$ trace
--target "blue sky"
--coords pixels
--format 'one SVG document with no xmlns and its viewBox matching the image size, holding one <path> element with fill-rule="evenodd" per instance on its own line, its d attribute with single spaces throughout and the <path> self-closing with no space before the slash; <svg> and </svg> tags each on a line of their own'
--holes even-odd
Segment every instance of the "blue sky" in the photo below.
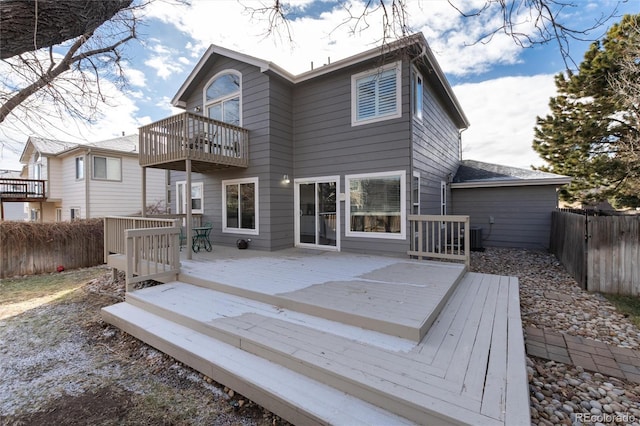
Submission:
<svg viewBox="0 0 640 426">
<path fill-rule="evenodd" d="M 137 127 L 178 112 L 169 105 L 171 99 L 208 46 L 214 44 L 273 62 L 295 74 L 309 70 L 312 60 L 316 68 L 327 62 L 328 56 L 334 61 L 379 45 L 381 34 L 381 15 L 373 13 L 367 20 L 368 27 L 361 26 L 353 33 L 353 22 L 345 23 L 347 6 L 356 14 L 362 7 L 360 0 L 290 0 L 289 28 L 294 42 L 289 42 L 285 29 L 265 37 L 268 26 L 265 17 L 251 16 L 246 7 L 258 8 L 272 0 L 191 0 L 191 6 L 179 5 L 166 0 L 153 2 L 146 10 L 140 40 L 132 43 L 126 48 L 128 87 L 123 90 L 108 84 L 102 87 L 111 95 L 111 106 L 102 106 L 102 118 L 90 126 L 74 123 L 67 116 L 54 120 L 54 125 L 43 129 L 32 126 L 25 127 L 23 117 L 13 117 L 0 124 L 0 169 L 18 169 L 20 165 L 17 159 L 28 136 L 32 135 L 70 141 L 95 141 L 138 132 Z M 498 16 L 486 14 L 480 19 L 464 19 L 444 0 L 407 0 L 411 30 L 423 32 L 471 123 L 471 127 L 463 133 L 463 158 L 491 162 L 525 168 L 543 163 L 531 147 L 536 116 L 547 114 L 549 98 L 555 94 L 553 76 L 566 67 L 555 42 L 523 50 L 508 37 L 498 34 L 488 43 L 473 43 L 482 35 L 496 27 Z M 576 7 L 563 9 L 561 17 L 568 25 L 578 28 L 590 27 L 597 18 L 617 10 L 617 15 L 640 12 L 640 2 L 634 0 L 619 2 L 615 0 L 575 0 Z M 578 64 L 588 46 L 587 42 L 571 42 L 571 52 Z M 464 6 L 483 5 L 484 0 L 451 0 Z M 601 28 L 588 36 L 595 38 L 602 36 L 607 28 Z M 523 15 L 521 30 L 531 32 Z M 614 17 L 607 26 L 620 20 Z"/>
</svg>

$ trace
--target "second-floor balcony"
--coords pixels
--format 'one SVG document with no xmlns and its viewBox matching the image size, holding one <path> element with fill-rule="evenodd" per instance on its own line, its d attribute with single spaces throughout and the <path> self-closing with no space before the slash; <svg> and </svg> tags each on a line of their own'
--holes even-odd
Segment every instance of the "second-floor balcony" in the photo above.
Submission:
<svg viewBox="0 0 640 426">
<path fill-rule="evenodd" d="M 199 173 L 230 167 L 248 167 L 248 157 L 249 133 L 247 129 L 222 122 L 197 114 L 186 112 L 143 126 L 139 130 L 139 165 L 172 170 L 186 170 L 185 160 L 191 160 L 193 171 Z"/>
<path fill-rule="evenodd" d="M 26 179 L 0 178 L 0 199 L 3 201 L 26 202 L 35 201 L 42 201 L 46 200 L 46 193 L 45 180 Z"/>
</svg>

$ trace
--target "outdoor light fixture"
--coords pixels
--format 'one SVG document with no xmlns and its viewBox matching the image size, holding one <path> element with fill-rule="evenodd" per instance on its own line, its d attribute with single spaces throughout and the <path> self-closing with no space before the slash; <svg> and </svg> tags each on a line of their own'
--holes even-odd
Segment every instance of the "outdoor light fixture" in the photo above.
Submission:
<svg viewBox="0 0 640 426">
<path fill-rule="evenodd" d="M 284 174 L 283 177 L 283 183 L 288 184 L 290 183 L 290 180 L 288 174 Z"/>
<path fill-rule="evenodd" d="M 201 112 L 201 108 L 200 106 L 196 106 L 194 109 L 195 112 Z"/>
</svg>

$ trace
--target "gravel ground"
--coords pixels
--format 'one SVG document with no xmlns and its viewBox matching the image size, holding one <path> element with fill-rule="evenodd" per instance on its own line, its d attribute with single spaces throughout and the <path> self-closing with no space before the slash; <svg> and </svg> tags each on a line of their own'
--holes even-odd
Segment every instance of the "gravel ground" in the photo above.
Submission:
<svg viewBox="0 0 640 426">
<path fill-rule="evenodd" d="M 91 281 L 72 294 L 0 321 L 0 425 L 77 424 L 107 425 L 160 424 L 273 425 L 287 423 L 262 408 L 102 321 L 98 309 L 123 299 L 123 281 L 111 282 L 109 271 L 103 277 Z M 554 257 L 542 252 L 519 250 L 490 249 L 472 255 L 473 271 L 519 276 L 523 325 L 548 328 L 569 334 L 583 336 L 616 345 L 640 349 L 640 332 L 602 296 L 582 291 Z M 587 372 L 575 366 L 529 357 L 526 364 L 529 376 L 532 425 L 566 424 L 571 425 L 640 425 L 640 386 L 613 378 Z"/>
<path fill-rule="evenodd" d="M 531 326 L 550 329 L 571 335 L 582 336 L 614 345 L 638 349 L 640 345 L 640 331 L 606 299 L 602 295 L 589 293 L 581 289 L 554 256 L 543 252 L 507 249 L 489 249 L 484 252 L 472 253 L 472 269 L 478 272 L 518 276 L 520 285 L 521 313 L 524 327 Z M 529 379 L 532 424 L 539 425 L 563 424 L 568 425 L 640 425 L 640 385 L 595 373 L 586 372 L 582 368 L 528 356 L 527 367 Z"/>
</svg>

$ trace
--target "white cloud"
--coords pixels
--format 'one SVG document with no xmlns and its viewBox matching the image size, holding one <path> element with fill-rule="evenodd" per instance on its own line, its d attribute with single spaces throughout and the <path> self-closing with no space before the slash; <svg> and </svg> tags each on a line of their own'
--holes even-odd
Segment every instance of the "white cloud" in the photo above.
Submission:
<svg viewBox="0 0 640 426">
<path fill-rule="evenodd" d="M 185 68 L 174 59 L 178 56 L 177 52 L 157 42 L 156 42 L 148 47 L 153 54 L 143 63 L 156 71 L 156 75 L 164 80 L 168 80 L 174 74 L 182 72 Z"/>
<path fill-rule="evenodd" d="M 280 25 L 273 34 L 265 36 L 269 26 L 268 15 L 250 14 L 243 5 L 253 6 L 257 3 L 249 1 L 218 0 L 214 2 L 203 1 L 193 2 L 190 7 L 160 2 L 153 3 L 148 9 L 149 17 L 159 19 L 193 38 L 193 43 L 187 44 L 187 49 L 193 52 L 215 44 L 273 62 L 296 74 L 309 70 L 312 60 L 316 65 L 326 63 L 328 56 L 334 61 L 379 45 L 382 38 L 382 11 L 378 10 L 370 15 L 354 29 L 355 21 L 350 19 L 349 13 L 356 15 L 363 11 L 363 3 L 356 0 L 324 4 L 334 7 L 317 18 L 303 16 L 287 22 L 293 41 L 288 40 L 287 26 Z M 499 14 L 485 13 L 479 18 L 464 18 L 446 1 L 410 1 L 406 3 L 410 25 L 417 31 L 422 31 L 436 54 L 444 71 L 449 74 L 462 75 L 482 72 L 496 65 L 517 63 L 522 50 L 505 34 L 496 34 L 489 43 L 475 43 L 483 36 L 499 27 L 502 22 Z M 530 24 L 523 18 L 523 31 L 531 31 Z M 311 2 L 304 0 L 294 4 L 307 8 Z M 477 7 L 485 3 L 476 1 L 470 4 Z"/>
<path fill-rule="evenodd" d="M 544 116 L 549 113 L 548 99 L 557 94 L 553 75 L 534 75 L 536 76 L 505 77 L 472 84 L 462 84 L 453 88 L 472 126 L 462 134 L 463 146 L 463 158 L 527 168 L 533 165 L 539 166 L 545 163 L 532 148 L 536 116 Z"/>
</svg>

